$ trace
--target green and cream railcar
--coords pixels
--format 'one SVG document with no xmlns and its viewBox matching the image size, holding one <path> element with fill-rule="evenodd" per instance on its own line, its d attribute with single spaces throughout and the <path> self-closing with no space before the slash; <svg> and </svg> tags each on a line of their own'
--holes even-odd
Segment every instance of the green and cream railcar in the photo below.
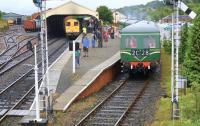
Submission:
<svg viewBox="0 0 200 126">
<path fill-rule="evenodd" d="M 160 32 L 158 28 L 154 22 L 142 21 L 128 26 L 121 30 L 121 38 L 120 49 L 121 61 L 123 64 L 124 68 L 128 69 L 132 71 L 144 71 L 153 70 L 159 65 L 160 61 L 160 51 L 161 47 L 160 40 Z"/>
</svg>

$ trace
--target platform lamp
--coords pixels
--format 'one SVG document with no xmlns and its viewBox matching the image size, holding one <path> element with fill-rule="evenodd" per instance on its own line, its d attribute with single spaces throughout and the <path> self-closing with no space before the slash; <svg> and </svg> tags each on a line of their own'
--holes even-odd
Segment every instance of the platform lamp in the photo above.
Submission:
<svg viewBox="0 0 200 126">
<path fill-rule="evenodd" d="M 171 69 L 171 93 L 172 111 L 172 115 L 173 121 L 176 117 L 176 119 L 180 117 L 179 114 L 179 101 L 178 97 L 179 95 L 178 90 L 179 86 L 178 85 L 180 80 L 179 79 L 179 53 L 180 35 L 179 35 L 181 24 L 180 26 L 179 19 L 179 8 L 184 12 L 191 18 L 193 19 L 196 17 L 196 13 L 195 13 L 186 5 L 180 0 L 163 0 L 163 2 L 165 5 L 172 6 L 174 12 L 174 10 L 176 10 L 176 14 L 172 13 L 172 54 L 171 58 L 172 62 Z M 174 20 L 174 15 L 177 18 L 175 19 Z M 174 106 L 175 104 L 176 108 L 174 110 Z M 174 32 L 176 33 L 174 37 Z M 175 41 L 177 43 L 174 43 L 174 39 Z M 176 49 L 173 47 L 176 46 Z M 175 72 L 175 76 L 174 78 L 174 74 Z M 176 54 L 174 55 L 174 52 Z M 175 21 L 175 26 L 174 24 Z M 175 64 L 174 62 L 175 59 Z M 174 81 L 175 79 L 175 83 Z"/>
<path fill-rule="evenodd" d="M 118 14 L 116 10 L 115 11 L 115 24 L 117 27 L 117 19 L 116 19 Z"/>
</svg>

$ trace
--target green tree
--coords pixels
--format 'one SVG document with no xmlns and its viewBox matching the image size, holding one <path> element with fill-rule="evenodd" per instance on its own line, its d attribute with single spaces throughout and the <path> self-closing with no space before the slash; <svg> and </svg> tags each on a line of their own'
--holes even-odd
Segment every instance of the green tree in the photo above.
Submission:
<svg viewBox="0 0 200 126">
<path fill-rule="evenodd" d="M 188 35 L 188 28 L 187 24 L 185 24 L 182 29 L 181 32 L 181 41 L 179 49 L 179 63 L 182 64 L 185 58 L 186 52 L 188 45 L 187 47 L 188 43 L 187 45 Z"/>
<path fill-rule="evenodd" d="M 105 6 L 101 6 L 97 8 L 97 12 L 99 13 L 99 18 L 105 22 L 112 23 L 113 19 L 113 15 L 111 11 L 112 10 L 107 9 L 109 8 Z"/>
<path fill-rule="evenodd" d="M 171 54 L 171 50 L 172 42 L 169 40 L 163 40 L 163 43 L 162 41 L 164 49 L 166 53 Z"/>
<path fill-rule="evenodd" d="M 187 52 L 186 53 L 186 59 L 183 64 L 183 70 L 184 74 L 188 77 L 190 83 L 196 83 L 200 86 L 200 54 L 200 22 L 200 15 L 199 15 L 194 19 L 193 24 L 193 26 L 189 30 L 188 43 L 189 43 Z M 200 9 L 198 12 L 200 13 Z"/>
<path fill-rule="evenodd" d="M 0 10 L 0 19 L 2 19 L 3 14 Z"/>
</svg>

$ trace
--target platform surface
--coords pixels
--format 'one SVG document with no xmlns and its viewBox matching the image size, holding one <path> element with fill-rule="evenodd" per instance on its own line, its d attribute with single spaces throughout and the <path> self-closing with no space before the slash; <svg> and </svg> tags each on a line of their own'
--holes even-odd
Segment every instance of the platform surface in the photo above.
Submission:
<svg viewBox="0 0 200 126">
<path fill-rule="evenodd" d="M 60 110 L 62 111 L 68 107 L 79 93 L 87 87 L 89 83 L 93 81 L 102 71 L 105 68 L 109 66 L 118 61 L 120 56 L 119 51 L 119 38 L 115 38 L 117 39 L 109 39 L 108 45 L 109 46 L 105 47 L 105 42 L 103 48 L 89 48 L 89 57 L 83 57 L 83 53 L 81 50 L 80 67 L 81 68 L 77 68 L 75 74 L 72 74 L 72 61 L 71 52 L 66 52 L 58 61 L 59 63 L 54 64 L 54 68 L 52 65 L 52 72 L 54 69 L 55 73 L 54 74 L 50 74 L 50 78 L 54 78 L 55 81 L 49 81 L 57 87 L 56 90 L 56 94 L 60 97 L 57 97 L 53 106 L 54 111 L 55 110 Z M 56 64 L 62 64 L 62 66 L 56 66 Z M 56 78 L 60 78 L 58 79 L 56 81 Z M 66 60 L 61 60 L 61 59 L 65 59 Z"/>
</svg>

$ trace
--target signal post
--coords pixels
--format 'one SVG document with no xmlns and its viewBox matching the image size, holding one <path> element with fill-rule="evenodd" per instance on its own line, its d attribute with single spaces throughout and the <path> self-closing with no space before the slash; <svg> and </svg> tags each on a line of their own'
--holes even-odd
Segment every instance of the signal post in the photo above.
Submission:
<svg viewBox="0 0 200 126">
<path fill-rule="evenodd" d="M 180 118 L 179 109 L 179 101 L 178 96 L 179 98 L 179 92 L 178 90 L 180 81 L 181 81 L 179 77 L 179 54 L 180 36 L 180 28 L 181 26 L 179 22 L 179 9 L 180 9 L 188 15 L 193 19 L 196 17 L 196 13 L 195 13 L 189 8 L 183 2 L 179 0 L 163 0 L 164 4 L 169 5 L 167 6 L 172 6 L 173 10 L 172 17 L 172 49 L 171 64 L 172 62 L 171 69 L 171 93 L 172 111 L 172 119 L 178 119 Z"/>
</svg>

